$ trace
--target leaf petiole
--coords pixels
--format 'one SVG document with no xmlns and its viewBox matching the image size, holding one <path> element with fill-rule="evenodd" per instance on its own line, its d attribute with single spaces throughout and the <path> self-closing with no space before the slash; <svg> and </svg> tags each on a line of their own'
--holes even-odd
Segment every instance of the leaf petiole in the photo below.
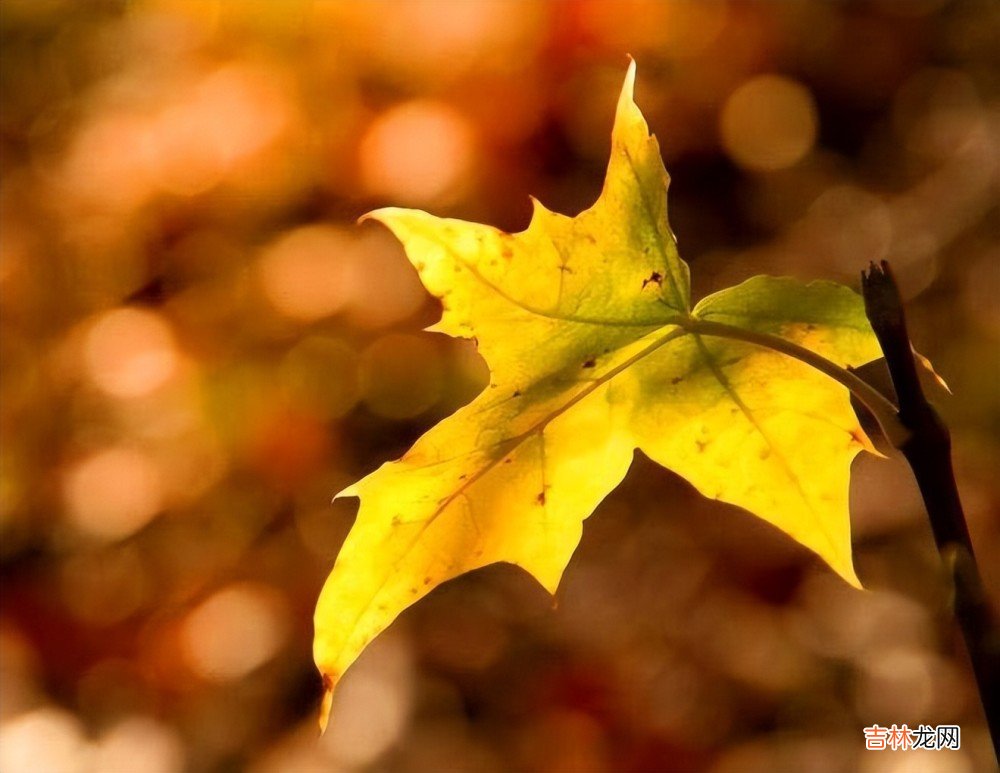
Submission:
<svg viewBox="0 0 1000 773">
<path fill-rule="evenodd" d="M 896 406 L 882 394 L 850 370 L 840 366 L 813 351 L 781 337 L 770 334 L 685 315 L 679 315 L 669 321 L 693 334 L 726 338 L 750 343 L 788 355 L 818 370 L 848 388 L 874 415 L 887 439 L 895 447 L 899 449 L 910 433 L 900 420 Z"/>
</svg>

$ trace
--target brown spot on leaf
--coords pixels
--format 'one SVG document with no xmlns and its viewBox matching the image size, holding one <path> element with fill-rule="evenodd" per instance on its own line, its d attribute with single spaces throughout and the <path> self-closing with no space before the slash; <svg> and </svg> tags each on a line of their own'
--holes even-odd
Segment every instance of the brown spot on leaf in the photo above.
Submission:
<svg viewBox="0 0 1000 773">
<path fill-rule="evenodd" d="M 595 367 L 596 363 L 596 359 L 590 358 L 582 364 L 582 368 L 591 368 Z"/>
<path fill-rule="evenodd" d="M 682 382 L 685 379 L 681 376 L 677 376 L 672 378 L 670 382 L 672 385 L 676 385 Z"/>
<path fill-rule="evenodd" d="M 544 490 L 537 495 L 536 501 L 540 505 L 544 505 L 546 501 L 546 496 Z"/>
<path fill-rule="evenodd" d="M 432 582 L 432 578 L 428 576 L 423 578 L 423 585 L 426 586 L 430 585 Z"/>
<path fill-rule="evenodd" d="M 515 390 L 512 396 L 514 397 L 518 397 L 521 396 L 522 392 L 519 390 Z"/>
<path fill-rule="evenodd" d="M 697 449 L 697 453 L 704 453 L 706 448 L 710 441 L 703 441 L 699 439 L 696 439 L 695 442 Z"/>
<path fill-rule="evenodd" d="M 865 444 L 865 439 L 863 431 L 859 428 L 856 428 L 849 431 L 851 438 L 851 443 L 855 443 L 864 446 Z"/>
<path fill-rule="evenodd" d="M 642 285 L 643 290 L 648 284 L 653 283 L 658 285 L 662 285 L 662 274 L 656 271 L 653 271 L 649 278 L 643 280 Z"/>
</svg>

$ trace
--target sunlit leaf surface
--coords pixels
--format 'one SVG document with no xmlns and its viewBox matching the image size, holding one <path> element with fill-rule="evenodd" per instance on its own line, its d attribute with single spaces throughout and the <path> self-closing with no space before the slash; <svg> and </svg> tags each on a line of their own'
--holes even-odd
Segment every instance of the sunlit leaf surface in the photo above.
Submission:
<svg viewBox="0 0 1000 773">
<path fill-rule="evenodd" d="M 847 500 L 851 460 L 868 442 L 851 408 L 847 389 L 795 359 L 753 344 L 694 334 L 674 323 L 680 318 L 709 320 L 787 338 L 843 366 L 861 364 L 880 356 L 859 297 L 847 288 L 825 281 L 804 285 L 790 279 L 757 277 L 691 305 L 688 266 L 680 259 L 667 220 L 667 178 L 657 144 L 633 100 L 634 64 L 618 101 L 607 180 L 596 204 L 573 219 L 554 213 L 537 203 L 528 230 L 517 234 L 412 210 L 386 209 L 371 213 L 398 236 L 427 289 L 442 300 L 445 313 L 434 331 L 475 339 L 492 372 L 489 385 L 475 400 L 432 428 L 398 461 L 389 462 L 342 493 L 360 497 L 361 509 L 320 597 L 316 614 L 315 656 L 329 694 L 358 654 L 406 608 L 443 582 L 489 563 L 506 562 L 521 566 L 553 593 L 580 539 L 583 522 L 625 475 L 637 449 L 688 480 L 704 495 L 745 508 L 818 554 L 848 583 L 859 585 L 852 563 Z"/>
</svg>

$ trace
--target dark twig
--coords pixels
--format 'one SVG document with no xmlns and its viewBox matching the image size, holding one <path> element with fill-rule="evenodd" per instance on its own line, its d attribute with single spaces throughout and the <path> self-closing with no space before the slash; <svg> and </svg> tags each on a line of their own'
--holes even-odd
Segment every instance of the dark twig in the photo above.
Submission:
<svg viewBox="0 0 1000 773">
<path fill-rule="evenodd" d="M 924 395 L 918 376 L 904 317 L 901 297 L 888 263 L 882 260 L 881 267 L 871 263 L 868 273 L 862 271 L 862 288 L 867 316 L 880 343 L 898 400 L 899 417 L 909 434 L 898 447 L 911 467 L 926 506 L 937 547 L 953 584 L 955 615 L 963 633 L 996 755 L 1000 745 L 1000 636 L 989 600 L 984 591 L 956 485 L 951 460 L 951 438 L 947 427 Z"/>
</svg>

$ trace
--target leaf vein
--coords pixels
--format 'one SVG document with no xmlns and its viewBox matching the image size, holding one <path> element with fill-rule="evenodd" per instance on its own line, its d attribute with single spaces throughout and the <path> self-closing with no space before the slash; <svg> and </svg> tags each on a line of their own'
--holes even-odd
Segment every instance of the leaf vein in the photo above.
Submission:
<svg viewBox="0 0 1000 773">
<path fill-rule="evenodd" d="M 693 333 L 694 340 L 707 365 L 720 384 L 748 421 L 763 439 L 793 486 L 799 494 L 803 503 L 812 515 L 833 553 L 837 553 L 836 544 L 825 523 L 817 514 L 812 502 L 807 495 L 787 458 L 736 390 L 702 339 L 701 335 Z"/>
<path fill-rule="evenodd" d="M 690 310 L 689 299 L 685 299 L 680 287 L 679 279 L 675 275 L 674 266 L 666 252 L 660 239 L 654 239 L 654 244 L 662 259 L 669 278 L 676 305 L 674 311 L 686 311 Z M 658 223 L 648 198 L 646 190 L 640 177 L 633 158 L 627 146 L 623 144 L 622 149 L 628 161 L 628 167 L 634 177 L 640 200 L 647 217 L 654 230 L 658 233 Z"/>
</svg>

